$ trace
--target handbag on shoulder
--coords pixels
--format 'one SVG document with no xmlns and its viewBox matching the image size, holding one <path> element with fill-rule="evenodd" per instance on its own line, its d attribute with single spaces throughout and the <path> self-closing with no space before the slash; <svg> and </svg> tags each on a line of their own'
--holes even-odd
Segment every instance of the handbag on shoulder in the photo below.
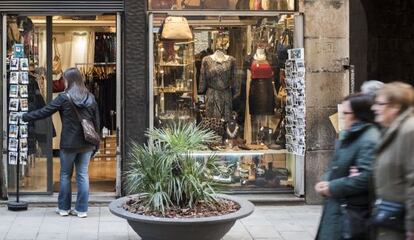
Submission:
<svg viewBox="0 0 414 240">
<path fill-rule="evenodd" d="M 377 199 L 375 203 L 375 209 L 373 214 L 370 220 L 370 222 L 373 226 L 391 229 L 396 231 L 405 232 L 405 227 L 404 223 L 405 215 L 405 205 L 402 203 L 390 201 L 382 199 Z"/>
<path fill-rule="evenodd" d="M 77 117 L 81 124 L 84 134 L 84 139 L 88 142 L 96 146 L 99 146 L 100 142 L 100 135 L 96 132 L 95 127 L 92 121 L 88 120 L 89 119 L 82 118 L 75 106 L 70 95 L 68 94 L 66 94 L 68 97 L 71 104 L 71 106 L 74 112 L 76 113 Z"/>
<path fill-rule="evenodd" d="M 162 39 L 167 40 L 189 40 L 193 39 L 193 35 L 186 18 L 182 17 L 175 17 L 171 16 L 166 18 L 163 24 L 162 29 L 161 35 Z"/>
<path fill-rule="evenodd" d="M 65 90 L 65 85 L 64 80 L 62 75 L 58 80 L 53 80 L 53 82 L 52 89 L 53 93 L 57 93 L 62 92 Z"/>
</svg>

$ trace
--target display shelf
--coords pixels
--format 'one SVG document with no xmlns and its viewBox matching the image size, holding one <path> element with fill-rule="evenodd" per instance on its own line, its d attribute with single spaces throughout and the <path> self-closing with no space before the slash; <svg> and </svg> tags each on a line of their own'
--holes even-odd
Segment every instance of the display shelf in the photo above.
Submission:
<svg viewBox="0 0 414 240">
<path fill-rule="evenodd" d="M 279 150 L 274 150 L 270 149 L 268 150 L 232 150 L 212 151 L 196 151 L 192 153 L 190 153 L 194 156 L 209 156 L 213 155 L 218 156 L 257 156 L 275 154 L 285 154 L 289 153 L 285 149 Z"/>
<path fill-rule="evenodd" d="M 192 93 L 192 91 L 190 90 L 178 90 L 166 88 L 156 87 L 156 88 L 159 92 L 160 93 Z"/>
<path fill-rule="evenodd" d="M 159 64 L 160 67 L 184 67 L 189 66 L 192 64 Z"/>
</svg>

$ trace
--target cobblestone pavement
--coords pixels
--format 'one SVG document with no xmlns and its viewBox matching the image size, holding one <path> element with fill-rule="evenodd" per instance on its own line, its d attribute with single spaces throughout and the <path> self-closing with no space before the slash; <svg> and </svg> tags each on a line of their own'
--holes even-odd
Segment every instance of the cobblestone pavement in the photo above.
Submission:
<svg viewBox="0 0 414 240">
<path fill-rule="evenodd" d="M 88 218 L 81 219 L 73 216 L 65 217 L 61 217 L 54 212 L 55 208 L 31 208 L 25 212 L 9 212 L 6 207 L 0 207 L 0 240 L 27 240 L 31 239 L 42 240 L 59 240 L 63 239 L 68 240 L 90 240 L 94 239 L 105 240 L 140 240 L 138 236 L 129 226 L 126 221 L 111 214 L 107 207 L 91 207 L 88 214 Z M 257 206 L 254 213 L 250 216 L 237 222 L 231 230 L 222 240 L 310 240 L 314 239 L 319 221 L 321 210 L 321 206 L 308 206 Z"/>
</svg>

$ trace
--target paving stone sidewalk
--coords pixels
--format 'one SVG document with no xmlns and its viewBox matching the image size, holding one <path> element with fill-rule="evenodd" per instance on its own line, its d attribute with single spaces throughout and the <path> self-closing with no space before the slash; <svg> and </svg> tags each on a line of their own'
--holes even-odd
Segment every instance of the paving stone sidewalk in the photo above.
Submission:
<svg viewBox="0 0 414 240">
<path fill-rule="evenodd" d="M 54 212 L 55 208 L 31 208 L 25 212 L 9 212 L 6 207 L 0 207 L 0 240 L 32 240 L 90 240 L 94 239 L 105 240 L 138 240 L 140 239 L 129 226 L 126 221 L 111 214 L 107 207 L 91 207 L 88 214 L 88 218 L 82 219 L 73 216 L 65 217 L 61 217 Z M 222 240 L 310 240 L 314 239 L 319 221 L 321 210 L 321 206 L 256 206 L 255 212 L 249 217 L 237 222 L 231 230 Z"/>
</svg>

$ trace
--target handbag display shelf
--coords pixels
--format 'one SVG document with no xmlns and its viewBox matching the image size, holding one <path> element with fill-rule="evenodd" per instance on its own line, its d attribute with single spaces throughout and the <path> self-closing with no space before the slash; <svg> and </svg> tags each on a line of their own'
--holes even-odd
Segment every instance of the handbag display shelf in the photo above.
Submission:
<svg viewBox="0 0 414 240">
<path fill-rule="evenodd" d="M 104 137 L 101 141 L 99 150 L 98 152 L 92 160 L 95 161 L 116 161 L 116 144 L 117 140 L 116 135 L 111 135 Z"/>
</svg>

